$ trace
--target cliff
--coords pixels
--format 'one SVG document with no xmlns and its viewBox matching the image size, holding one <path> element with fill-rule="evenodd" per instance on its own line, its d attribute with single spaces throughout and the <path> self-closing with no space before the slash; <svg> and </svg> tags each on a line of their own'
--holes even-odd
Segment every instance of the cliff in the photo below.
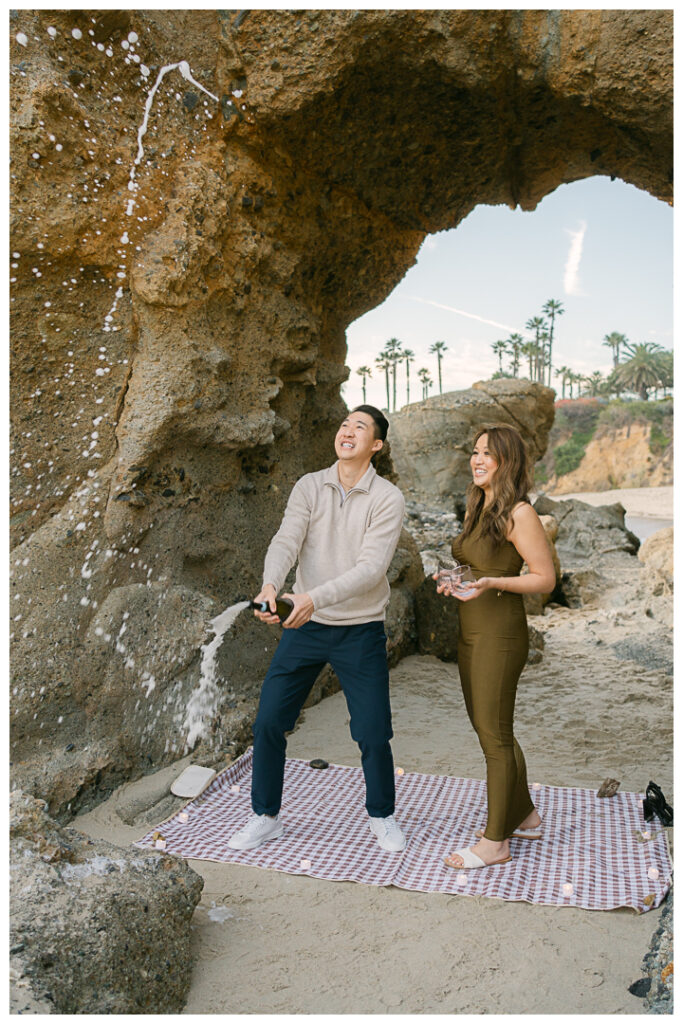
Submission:
<svg viewBox="0 0 683 1024">
<path fill-rule="evenodd" d="M 557 403 L 558 413 L 549 437 L 547 454 L 537 468 L 536 479 L 542 488 L 557 495 L 577 492 L 602 491 L 615 489 L 665 486 L 673 484 L 673 405 L 672 401 L 648 402 L 629 402 L 617 401 L 599 404 L 596 400 L 581 400 L 574 403 Z"/>
</svg>

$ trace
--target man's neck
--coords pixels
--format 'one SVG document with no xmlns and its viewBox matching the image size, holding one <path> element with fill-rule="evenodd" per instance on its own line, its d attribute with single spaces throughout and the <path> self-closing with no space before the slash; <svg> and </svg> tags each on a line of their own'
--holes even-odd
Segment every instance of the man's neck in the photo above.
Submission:
<svg viewBox="0 0 683 1024">
<path fill-rule="evenodd" d="M 366 473 L 370 464 L 370 460 L 368 460 L 359 467 L 353 463 L 338 461 L 337 465 L 339 481 L 346 492 L 352 489 Z"/>
</svg>

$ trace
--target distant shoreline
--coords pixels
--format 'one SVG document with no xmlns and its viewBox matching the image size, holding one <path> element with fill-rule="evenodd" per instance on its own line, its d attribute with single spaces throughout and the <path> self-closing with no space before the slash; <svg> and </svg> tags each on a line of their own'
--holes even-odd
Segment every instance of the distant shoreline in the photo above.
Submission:
<svg viewBox="0 0 683 1024">
<path fill-rule="evenodd" d="M 578 492 L 558 494 L 546 492 L 548 498 L 555 501 L 576 499 L 594 506 L 608 505 L 620 502 L 628 516 L 650 519 L 673 520 L 673 485 L 648 488 L 632 488 L 616 489 L 598 492 Z"/>
</svg>

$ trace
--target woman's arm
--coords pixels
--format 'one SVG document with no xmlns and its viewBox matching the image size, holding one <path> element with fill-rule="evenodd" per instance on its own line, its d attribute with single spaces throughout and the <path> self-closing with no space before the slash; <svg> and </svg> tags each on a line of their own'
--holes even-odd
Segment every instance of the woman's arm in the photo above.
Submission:
<svg viewBox="0 0 683 1024">
<path fill-rule="evenodd" d="M 556 582 L 555 570 L 550 550 L 543 526 L 535 510 L 529 503 L 523 503 L 513 512 L 511 529 L 507 538 L 514 546 L 528 567 L 529 572 L 523 576 L 490 578 L 490 588 L 522 594 L 529 593 L 549 593 L 555 588 Z"/>
<path fill-rule="evenodd" d="M 555 570 L 546 535 L 537 513 L 529 504 L 525 503 L 513 512 L 512 525 L 507 537 L 527 564 L 529 572 L 523 576 L 507 577 L 482 577 L 472 585 L 473 594 L 461 597 L 460 600 L 472 600 L 484 591 L 489 589 L 520 594 L 543 593 L 551 593 L 556 584 Z"/>
</svg>

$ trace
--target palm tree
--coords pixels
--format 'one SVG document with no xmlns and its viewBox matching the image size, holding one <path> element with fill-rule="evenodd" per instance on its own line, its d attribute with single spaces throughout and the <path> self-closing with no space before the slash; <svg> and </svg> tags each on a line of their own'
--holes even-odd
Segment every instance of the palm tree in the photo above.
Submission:
<svg viewBox="0 0 683 1024">
<path fill-rule="evenodd" d="M 521 355 L 527 357 L 529 362 L 529 380 L 533 381 L 533 369 L 534 359 L 537 349 L 537 344 L 533 341 L 525 341 L 520 348 Z"/>
<path fill-rule="evenodd" d="M 395 338 L 391 338 L 385 343 L 384 353 L 391 365 L 393 388 L 393 411 L 396 411 L 396 370 L 397 364 L 402 357 L 401 342 Z"/>
<path fill-rule="evenodd" d="M 562 399 L 565 400 L 565 388 L 572 375 L 572 371 L 568 366 L 563 366 L 555 370 L 555 376 L 559 376 L 561 378 L 562 386 Z"/>
<path fill-rule="evenodd" d="M 628 343 L 624 346 L 625 351 L 629 358 L 618 367 L 619 378 L 624 387 L 639 394 L 641 400 L 649 400 L 649 391 L 657 387 L 661 376 L 661 357 L 664 351 L 662 347 L 656 343 L 646 342 L 634 344 Z"/>
<path fill-rule="evenodd" d="M 578 392 L 577 397 L 581 397 L 585 396 L 589 386 L 590 381 L 590 377 L 588 375 L 576 374 L 576 380 L 578 387 Z"/>
<path fill-rule="evenodd" d="M 390 394 L 389 371 L 391 364 L 384 351 L 374 360 L 379 370 L 384 370 L 385 375 L 387 402 L 387 411 L 390 411 Z"/>
<path fill-rule="evenodd" d="M 554 326 L 555 318 L 563 314 L 564 309 L 559 301 L 550 298 L 545 304 L 542 310 L 550 319 L 550 329 L 548 339 L 548 356 L 547 360 L 548 372 L 548 385 L 550 386 L 551 382 L 552 368 L 552 349 L 554 334 Z"/>
<path fill-rule="evenodd" d="M 549 335 L 546 330 L 540 334 L 539 340 L 537 362 L 537 370 L 536 381 L 543 383 L 544 374 L 547 363 L 546 356 L 548 355 Z"/>
<path fill-rule="evenodd" d="M 422 400 L 426 399 L 428 393 L 427 388 L 427 382 L 431 383 L 428 369 L 423 367 L 418 370 L 417 375 L 420 380 L 422 384 Z"/>
<path fill-rule="evenodd" d="M 673 350 L 667 350 L 662 352 L 659 359 L 660 369 L 660 385 L 664 390 L 665 396 L 667 390 L 673 387 Z"/>
<path fill-rule="evenodd" d="M 410 361 L 414 359 L 415 355 L 412 350 L 404 348 L 402 354 L 406 368 L 406 404 L 410 404 L 410 376 L 409 378 Z"/>
<path fill-rule="evenodd" d="M 505 353 L 506 355 L 508 344 L 506 340 L 498 340 L 492 344 L 492 348 L 499 361 L 499 371 L 502 375 L 503 370 L 502 363 L 502 358 Z"/>
<path fill-rule="evenodd" d="M 617 332 L 612 332 L 609 334 L 604 336 L 603 345 L 610 348 L 612 351 L 614 368 L 618 367 L 619 359 L 619 348 L 628 344 L 628 340 L 625 335 Z"/>
<path fill-rule="evenodd" d="M 517 377 L 519 370 L 520 360 L 520 356 L 524 342 L 522 335 L 518 333 L 512 333 L 507 341 L 510 348 L 512 359 L 512 372 L 513 376 Z"/>
<path fill-rule="evenodd" d="M 605 387 L 605 393 L 609 398 L 613 395 L 619 398 L 623 389 L 623 385 L 620 380 L 618 371 L 618 367 L 614 367 L 606 378 Z"/>
<path fill-rule="evenodd" d="M 581 380 L 581 375 L 571 370 L 570 369 L 567 376 L 567 380 L 569 384 L 570 394 L 570 399 L 573 399 L 573 388 L 574 384 L 579 384 Z"/>
<path fill-rule="evenodd" d="M 366 366 L 360 366 L 356 372 L 362 377 L 362 382 L 363 404 L 366 404 L 366 384 L 367 378 L 372 376 L 372 372 L 370 367 Z"/>
<path fill-rule="evenodd" d="M 535 342 L 538 352 L 536 363 L 537 372 L 539 375 L 535 379 L 540 380 L 541 364 L 541 360 L 538 356 L 543 352 L 542 340 L 543 332 L 547 329 L 547 324 L 544 318 L 536 316 L 528 320 L 525 325 L 525 329 L 535 332 Z"/>
<path fill-rule="evenodd" d="M 445 342 L 441 341 L 437 341 L 430 347 L 429 352 L 436 354 L 438 366 L 439 390 L 440 395 L 442 392 L 442 382 L 441 361 L 443 354 L 447 348 Z"/>
<path fill-rule="evenodd" d="M 599 371 L 595 371 L 584 379 L 589 397 L 599 397 L 604 391 L 606 381 L 601 372 Z"/>
</svg>

